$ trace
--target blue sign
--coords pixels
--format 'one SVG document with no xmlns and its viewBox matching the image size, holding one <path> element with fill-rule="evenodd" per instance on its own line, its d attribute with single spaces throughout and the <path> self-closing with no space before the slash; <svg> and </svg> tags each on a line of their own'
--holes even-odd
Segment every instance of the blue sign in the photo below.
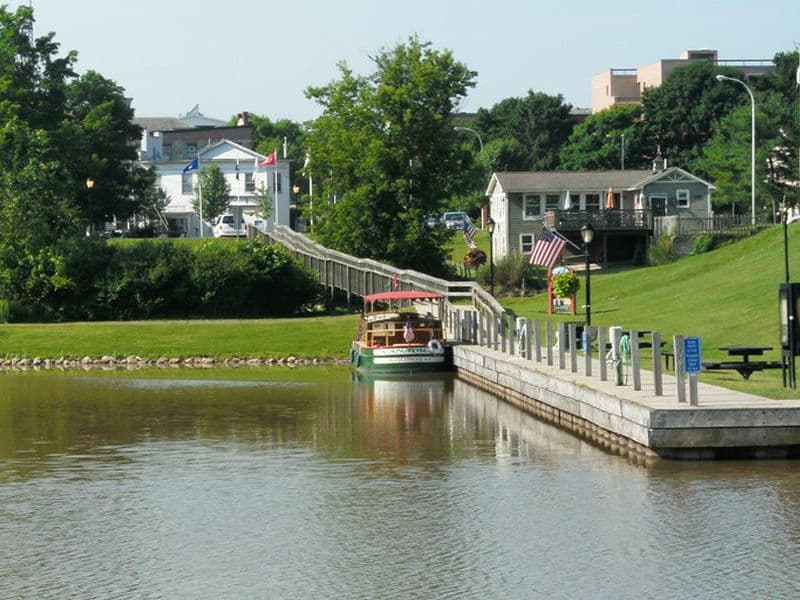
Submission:
<svg viewBox="0 0 800 600">
<path fill-rule="evenodd" d="M 685 373 L 690 374 L 696 374 L 700 373 L 702 368 L 701 351 L 701 342 L 699 337 L 684 337 L 684 353 Z"/>
</svg>

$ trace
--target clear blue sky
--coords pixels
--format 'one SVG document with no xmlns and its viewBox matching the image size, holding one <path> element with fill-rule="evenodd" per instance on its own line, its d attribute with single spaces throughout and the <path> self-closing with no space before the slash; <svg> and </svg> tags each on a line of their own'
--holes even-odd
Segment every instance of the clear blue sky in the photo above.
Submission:
<svg viewBox="0 0 800 600">
<path fill-rule="evenodd" d="M 647 2 L 625 0 L 585 1 L 493 0 L 401 0 L 295 0 L 224 3 L 199 0 L 30 0 L 34 9 L 37 36 L 54 30 L 62 51 L 75 50 L 79 53 L 78 72 L 93 69 L 124 87 L 138 116 L 175 116 L 198 104 L 205 115 L 223 119 L 243 110 L 277 119 L 305 120 L 319 116 L 319 107 L 304 97 L 305 87 L 327 83 L 338 76 L 337 62 L 344 61 L 359 75 L 373 72 L 370 56 L 416 35 L 440 49 L 451 49 L 456 58 L 478 73 L 476 85 L 460 108 L 467 112 L 490 107 L 504 98 L 524 96 L 529 89 L 562 96 L 574 106 L 591 106 L 591 76 L 607 68 L 635 68 L 662 58 L 677 58 L 684 49 L 717 48 L 720 59 L 770 58 L 778 51 L 793 51 L 800 40 L 800 0 L 667 0 Z M 10 10 L 29 1 L 8 2 Z"/>
</svg>

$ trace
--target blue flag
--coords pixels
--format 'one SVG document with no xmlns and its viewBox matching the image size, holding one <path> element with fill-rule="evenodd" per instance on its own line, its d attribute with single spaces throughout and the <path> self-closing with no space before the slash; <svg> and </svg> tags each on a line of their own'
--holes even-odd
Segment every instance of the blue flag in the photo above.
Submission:
<svg viewBox="0 0 800 600">
<path fill-rule="evenodd" d="M 199 166 L 199 158 L 195 157 L 189 164 L 184 167 L 183 172 L 184 173 L 195 170 L 198 170 Z"/>
</svg>

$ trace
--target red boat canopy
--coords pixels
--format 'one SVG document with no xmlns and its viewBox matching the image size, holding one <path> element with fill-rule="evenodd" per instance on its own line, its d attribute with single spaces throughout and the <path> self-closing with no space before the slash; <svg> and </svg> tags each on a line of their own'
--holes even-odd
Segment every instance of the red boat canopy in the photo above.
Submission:
<svg viewBox="0 0 800 600">
<path fill-rule="evenodd" d="M 399 300 L 435 300 L 444 298 L 444 295 L 435 292 L 423 291 L 390 291 L 367 295 L 364 298 L 365 303 L 384 302 L 389 302 Z"/>
</svg>

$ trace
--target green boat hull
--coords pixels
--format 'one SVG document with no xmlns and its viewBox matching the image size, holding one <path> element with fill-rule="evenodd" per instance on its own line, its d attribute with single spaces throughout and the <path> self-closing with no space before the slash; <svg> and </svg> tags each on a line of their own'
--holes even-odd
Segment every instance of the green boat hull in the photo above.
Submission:
<svg viewBox="0 0 800 600">
<path fill-rule="evenodd" d="M 403 374 L 445 372 L 453 369 L 452 348 L 446 345 L 438 349 L 432 349 L 424 346 L 412 347 L 366 348 L 354 342 L 350 352 L 350 362 L 355 369 L 363 373 L 380 374 Z"/>
</svg>

